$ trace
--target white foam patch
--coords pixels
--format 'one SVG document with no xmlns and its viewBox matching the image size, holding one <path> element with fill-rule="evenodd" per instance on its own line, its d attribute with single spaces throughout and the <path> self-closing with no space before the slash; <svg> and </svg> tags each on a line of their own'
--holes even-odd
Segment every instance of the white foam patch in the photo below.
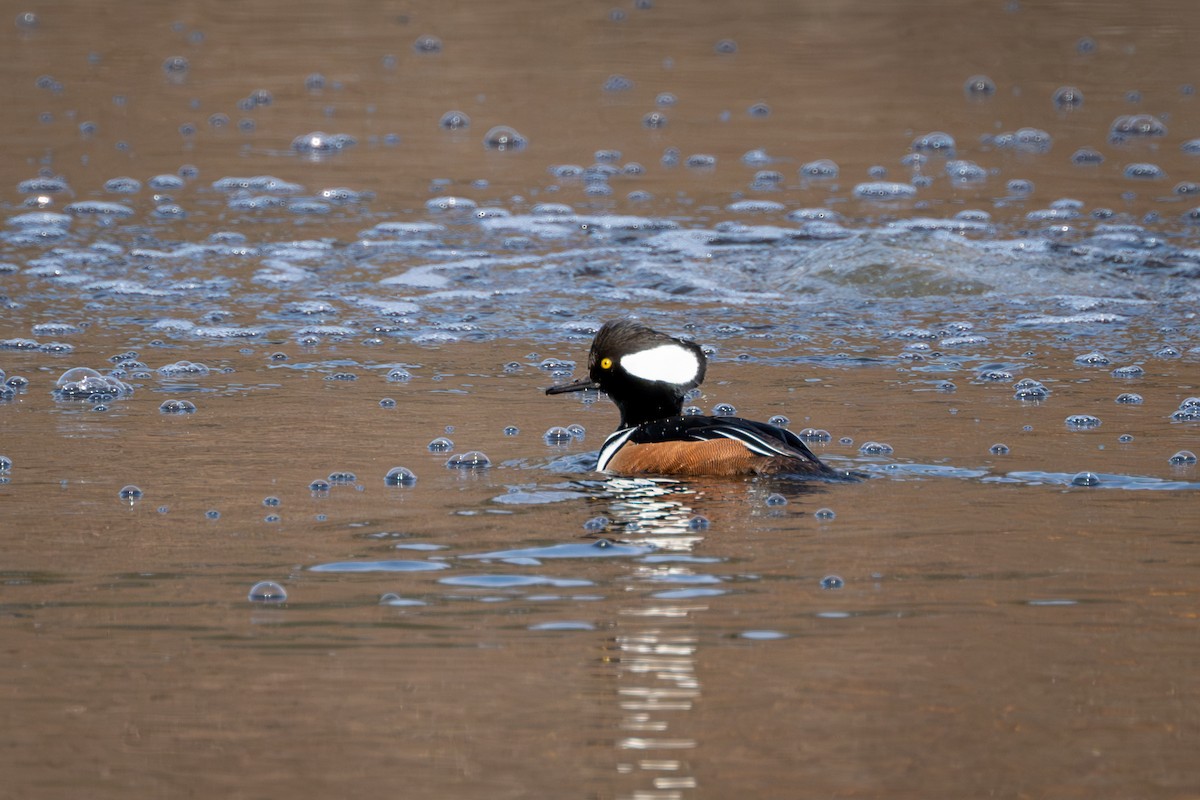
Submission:
<svg viewBox="0 0 1200 800">
<path fill-rule="evenodd" d="M 694 381 L 699 371 L 701 363 L 694 352 L 678 344 L 665 344 L 650 349 L 624 356 L 620 360 L 621 366 L 630 374 L 647 381 L 662 381 L 681 385 Z"/>
</svg>

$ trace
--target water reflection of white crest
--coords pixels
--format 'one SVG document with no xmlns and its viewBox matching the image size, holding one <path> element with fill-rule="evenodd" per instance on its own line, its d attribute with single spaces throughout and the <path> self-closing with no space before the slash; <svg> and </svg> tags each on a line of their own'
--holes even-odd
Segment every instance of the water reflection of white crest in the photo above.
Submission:
<svg viewBox="0 0 1200 800">
<path fill-rule="evenodd" d="M 619 773 L 633 777 L 639 786 L 628 796 L 639 798 L 679 798 L 681 789 L 695 788 L 696 783 L 682 751 L 696 749 L 697 740 L 671 731 L 683 721 L 679 715 L 690 710 L 702 691 L 695 673 L 695 658 L 698 640 L 690 630 L 673 631 L 655 627 L 619 635 L 615 641 L 620 652 L 618 702 L 622 717 L 619 724 L 622 734 L 617 741 Z M 685 619 L 698 608 L 670 607 L 623 609 L 622 615 L 644 618 L 661 617 L 671 620 Z M 644 788 L 646 777 L 653 788 L 649 792 Z"/>
<path fill-rule="evenodd" d="M 694 504 L 703 494 L 684 482 L 662 479 L 611 478 L 603 484 L 611 502 L 608 513 L 615 529 L 627 534 L 621 538 L 629 539 L 629 535 L 638 536 L 638 540 L 666 550 L 691 550 L 702 538 L 691 524 L 696 512 Z"/>
</svg>

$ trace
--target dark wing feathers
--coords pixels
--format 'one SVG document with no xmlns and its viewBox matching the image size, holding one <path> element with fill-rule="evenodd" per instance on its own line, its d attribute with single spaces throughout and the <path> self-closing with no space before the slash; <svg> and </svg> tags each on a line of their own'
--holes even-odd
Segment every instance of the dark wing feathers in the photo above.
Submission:
<svg viewBox="0 0 1200 800">
<path fill-rule="evenodd" d="M 672 417 L 639 426 L 628 439 L 632 443 L 644 443 L 681 440 L 710 440 L 720 438 L 734 439 L 740 442 L 753 452 L 766 457 L 790 458 L 808 462 L 821 463 L 802 440 L 793 433 L 785 429 L 765 423 L 734 417 L 697 416 Z"/>
</svg>

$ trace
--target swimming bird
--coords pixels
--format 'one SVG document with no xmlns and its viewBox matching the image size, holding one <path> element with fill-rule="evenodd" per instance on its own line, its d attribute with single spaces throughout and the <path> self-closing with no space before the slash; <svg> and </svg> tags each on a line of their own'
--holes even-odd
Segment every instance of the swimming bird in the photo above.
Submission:
<svg viewBox="0 0 1200 800">
<path fill-rule="evenodd" d="M 698 344 L 665 334 L 630 320 L 607 321 L 594 337 L 588 357 L 588 378 L 547 388 L 546 395 L 591 390 L 604 391 L 621 412 L 618 428 L 608 436 L 599 453 L 596 471 L 625 476 L 639 475 L 726 476 L 765 474 L 804 478 L 823 477 L 827 478 L 848 477 L 822 463 L 796 434 L 778 426 L 731 416 L 681 415 L 685 394 L 703 381 L 708 360 Z"/>
</svg>

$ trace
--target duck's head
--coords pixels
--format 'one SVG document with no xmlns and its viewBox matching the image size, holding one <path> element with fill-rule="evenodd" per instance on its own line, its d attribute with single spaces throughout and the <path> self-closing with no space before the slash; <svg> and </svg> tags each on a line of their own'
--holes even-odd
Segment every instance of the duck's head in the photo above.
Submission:
<svg viewBox="0 0 1200 800">
<path fill-rule="evenodd" d="M 592 389 L 603 391 L 615 402 L 621 414 L 621 428 L 681 414 L 685 393 L 701 383 L 705 375 L 706 358 L 699 345 L 661 333 L 641 324 L 626 320 L 605 322 L 594 339 L 589 354 L 589 375 L 587 379 L 546 389 L 548 395 Z"/>
</svg>

